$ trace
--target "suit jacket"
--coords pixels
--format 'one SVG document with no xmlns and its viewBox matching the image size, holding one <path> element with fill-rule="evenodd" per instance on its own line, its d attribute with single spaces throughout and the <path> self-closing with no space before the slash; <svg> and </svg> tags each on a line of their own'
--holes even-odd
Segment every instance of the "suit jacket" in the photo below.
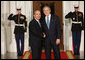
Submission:
<svg viewBox="0 0 85 60">
<path fill-rule="evenodd" d="M 71 31 L 75 32 L 80 31 L 83 29 L 84 29 L 84 24 L 83 13 L 78 11 L 79 12 L 77 12 L 73 11 L 75 12 L 70 12 L 64 17 L 67 18 L 71 18 L 73 22 L 74 20 L 76 23 L 78 19 L 78 23 L 79 22 L 82 22 L 82 24 L 76 24 L 72 23 L 72 26 Z M 76 13 L 77 13 L 77 14 L 76 15 Z M 77 17 L 78 15 L 78 18 Z"/>
<path fill-rule="evenodd" d="M 42 26 L 43 33 L 44 31 L 46 35 L 45 41 L 47 42 L 51 40 L 52 41 L 50 42 L 54 44 L 56 40 L 56 39 L 60 39 L 61 33 L 60 24 L 59 17 L 57 16 L 51 15 L 50 26 L 49 30 L 48 28 L 44 17 L 44 20 L 43 18 L 41 22 Z"/>
<path fill-rule="evenodd" d="M 42 28 L 40 27 L 38 22 L 34 19 L 29 23 L 29 45 L 32 46 L 36 46 L 36 47 L 40 46 L 43 34 L 42 32 Z"/>
<path fill-rule="evenodd" d="M 27 26 L 26 16 L 22 14 L 19 15 L 17 14 L 13 16 L 13 14 L 10 14 L 8 18 L 8 20 L 12 20 L 16 23 L 14 24 L 24 24 L 25 26 L 26 27 L 20 26 L 15 26 L 14 33 L 16 34 L 20 34 L 26 32 L 26 29 L 25 29 Z M 21 19 L 21 17 L 24 17 L 24 19 Z"/>
</svg>

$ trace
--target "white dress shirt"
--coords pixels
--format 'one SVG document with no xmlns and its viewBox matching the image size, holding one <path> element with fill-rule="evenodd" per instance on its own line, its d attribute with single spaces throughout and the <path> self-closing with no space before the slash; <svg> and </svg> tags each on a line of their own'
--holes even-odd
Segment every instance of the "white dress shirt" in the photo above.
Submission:
<svg viewBox="0 0 85 60">
<path fill-rule="evenodd" d="M 39 22 L 39 20 L 35 18 L 35 19 L 38 23 L 41 28 L 40 20 Z"/>
<path fill-rule="evenodd" d="M 49 16 L 45 16 L 45 20 L 47 24 L 47 17 L 49 17 L 49 22 L 51 19 L 51 14 L 47 15 Z"/>
</svg>

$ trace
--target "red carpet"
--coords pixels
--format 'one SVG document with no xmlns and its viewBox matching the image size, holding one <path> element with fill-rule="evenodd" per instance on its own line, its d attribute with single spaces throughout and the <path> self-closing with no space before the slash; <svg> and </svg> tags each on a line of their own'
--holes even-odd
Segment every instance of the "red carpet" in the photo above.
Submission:
<svg viewBox="0 0 85 60">
<path fill-rule="evenodd" d="M 61 52 L 61 59 L 68 59 L 68 57 L 65 52 Z M 45 54 L 45 52 L 42 52 L 41 59 L 46 59 Z M 52 51 L 51 54 L 51 59 L 54 59 L 54 55 Z M 31 59 L 32 59 L 32 54 L 30 54 L 28 58 Z"/>
<path fill-rule="evenodd" d="M 70 51 L 65 51 L 67 52 L 61 51 L 60 56 L 61 54 L 61 59 L 75 59 L 75 58 L 72 52 Z M 23 55 L 22 59 L 32 59 L 32 54 L 29 52 L 30 53 L 26 52 L 25 51 L 24 57 Z M 46 59 L 45 54 L 45 52 L 42 52 L 41 59 Z M 54 59 L 54 55 L 52 51 L 51 54 L 51 59 Z M 27 57 L 27 55 L 28 55 L 28 56 Z"/>
</svg>

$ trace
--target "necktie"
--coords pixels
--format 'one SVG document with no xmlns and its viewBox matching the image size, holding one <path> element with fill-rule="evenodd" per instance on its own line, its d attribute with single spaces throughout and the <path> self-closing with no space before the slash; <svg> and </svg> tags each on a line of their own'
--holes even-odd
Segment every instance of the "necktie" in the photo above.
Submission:
<svg viewBox="0 0 85 60">
<path fill-rule="evenodd" d="M 47 17 L 47 26 L 49 30 L 49 23 L 50 25 L 49 17 Z"/>
</svg>

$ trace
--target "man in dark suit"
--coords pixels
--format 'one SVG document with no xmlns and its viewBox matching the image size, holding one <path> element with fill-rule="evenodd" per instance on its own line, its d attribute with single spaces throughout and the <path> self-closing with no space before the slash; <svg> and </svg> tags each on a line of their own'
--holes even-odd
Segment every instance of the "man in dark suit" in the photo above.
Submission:
<svg viewBox="0 0 85 60">
<path fill-rule="evenodd" d="M 15 27 L 14 31 L 16 42 L 17 48 L 17 52 L 18 56 L 22 56 L 24 51 L 24 33 L 26 32 L 27 28 L 27 23 L 26 16 L 21 13 L 21 8 L 17 8 L 17 14 L 16 15 L 10 14 L 8 18 L 8 20 L 13 20 L 15 23 Z M 20 45 L 20 40 L 21 42 L 21 48 Z"/>
<path fill-rule="evenodd" d="M 41 21 L 42 23 L 42 29 L 45 34 L 46 34 L 45 43 L 45 50 L 46 58 L 49 59 L 51 58 L 51 47 L 53 47 L 54 55 L 55 59 L 60 59 L 60 50 L 59 46 L 60 42 L 60 30 L 61 32 L 60 28 L 60 24 L 59 17 L 57 16 L 55 16 L 51 14 L 51 10 L 49 6 L 45 6 L 43 9 L 44 15 L 45 13 L 45 18 Z"/>
<path fill-rule="evenodd" d="M 45 35 L 43 35 L 43 34 L 40 22 L 41 14 L 39 10 L 36 10 L 34 13 L 34 18 L 29 24 L 29 44 L 31 47 L 32 55 L 32 59 L 40 59 L 41 57 L 41 50 L 42 52 L 41 47 L 42 49 L 41 44 L 42 37 L 45 37 Z"/>
<path fill-rule="evenodd" d="M 72 20 L 72 29 L 71 27 L 72 35 L 73 43 L 74 55 L 80 55 L 79 48 L 80 48 L 81 36 L 81 32 L 84 28 L 84 24 L 83 13 L 79 11 L 78 12 L 79 6 L 77 5 L 74 6 L 75 11 L 74 12 L 70 12 L 64 17 L 67 18 L 71 18 Z"/>
</svg>

